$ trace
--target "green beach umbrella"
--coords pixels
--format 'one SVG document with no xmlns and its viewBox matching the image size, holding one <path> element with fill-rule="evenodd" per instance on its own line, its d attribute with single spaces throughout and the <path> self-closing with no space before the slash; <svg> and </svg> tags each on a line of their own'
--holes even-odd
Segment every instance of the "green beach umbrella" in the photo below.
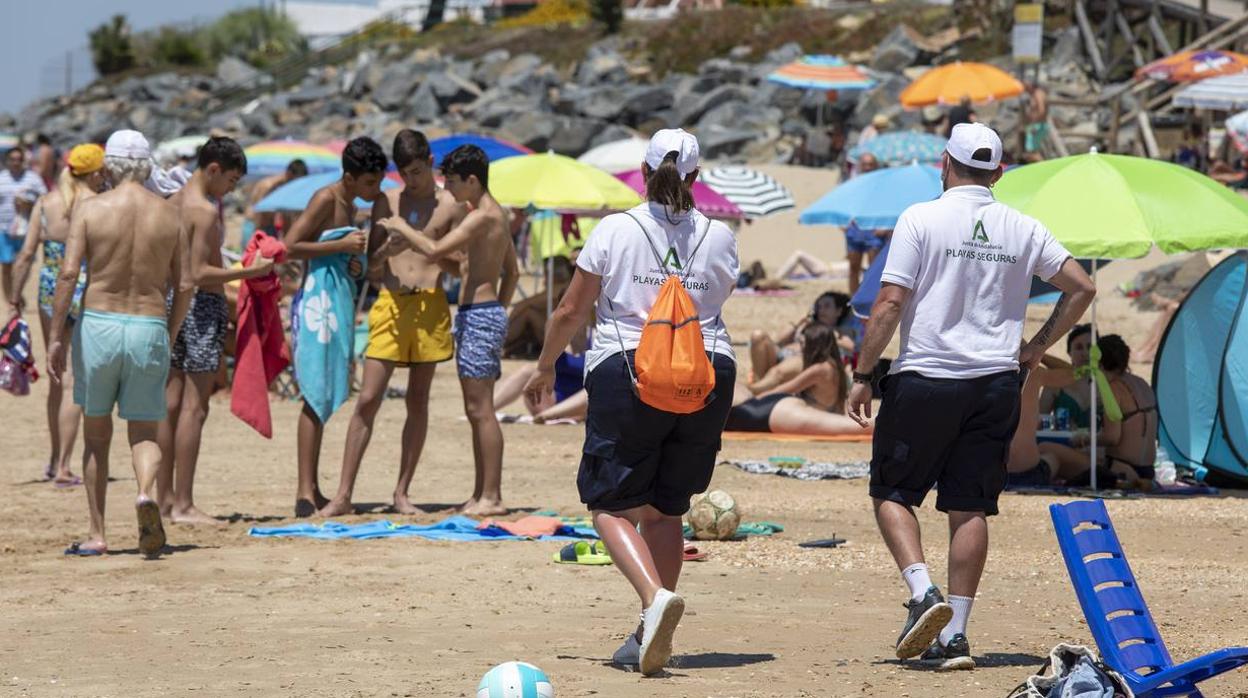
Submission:
<svg viewBox="0 0 1248 698">
<path fill-rule="evenodd" d="M 993 190 L 997 199 L 1041 221 L 1076 258 L 1139 258 L 1148 254 L 1154 244 L 1167 254 L 1221 248 L 1248 248 L 1248 200 L 1207 176 L 1175 164 L 1131 156 L 1103 154 L 1093 152 L 1024 166 L 1006 173 Z M 1091 403 L 1096 404 L 1098 389 L 1106 390 L 1096 359 L 1091 361 Z M 1093 419 L 1090 435 L 1091 454 L 1096 452 L 1096 423 Z M 1096 337 L 1096 304 L 1094 300 L 1091 311 L 1092 333 Z M 1095 466 L 1090 467 L 1092 489 L 1098 488 Z M 1095 260 L 1092 267 L 1093 280 L 1096 274 Z"/>
<path fill-rule="evenodd" d="M 1007 172 L 993 190 L 997 199 L 1041 221 L 1072 254 L 1080 258 L 1135 258 L 1145 256 L 1154 244 L 1167 254 L 1211 249 L 1248 247 L 1248 201 L 1224 185 L 1196 171 L 1170 163 L 1140 157 L 1091 153 L 1030 164 Z"/>
</svg>

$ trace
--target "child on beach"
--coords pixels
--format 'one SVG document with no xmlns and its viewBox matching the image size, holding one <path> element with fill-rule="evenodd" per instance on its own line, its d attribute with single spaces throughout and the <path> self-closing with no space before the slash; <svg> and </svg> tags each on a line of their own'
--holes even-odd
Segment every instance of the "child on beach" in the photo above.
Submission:
<svg viewBox="0 0 1248 698">
<path fill-rule="evenodd" d="M 393 216 L 380 222 L 389 230 L 401 233 L 413 249 L 438 262 L 461 250 L 467 253 L 461 266 L 463 283 L 454 328 L 456 362 L 462 388 L 465 411 L 472 428 L 475 477 L 473 495 L 460 509 L 465 515 L 486 516 L 506 514 L 501 495 L 503 436 L 497 420 L 493 398 L 494 384 L 501 374 L 502 347 L 507 327 L 507 310 L 520 277 L 516 252 L 509 230 L 507 212 L 488 191 L 489 161 L 480 147 L 465 144 L 448 154 L 441 166 L 447 189 L 458 202 L 468 204 L 472 209 L 459 225 L 438 240 L 416 233 L 401 217 Z"/>
<path fill-rule="evenodd" d="M 363 254 L 367 251 L 368 237 L 363 231 L 355 231 L 338 239 L 319 241 L 323 232 L 353 225 L 356 215 L 355 198 L 373 201 L 378 198 L 387 163 L 386 157 L 379 144 L 366 136 L 349 141 L 342 154 L 343 176 L 339 181 L 322 188 L 314 194 L 307 208 L 296 220 L 284 240 L 288 249 L 288 260 L 303 260 L 335 254 Z M 305 398 L 299 421 L 297 442 L 298 484 L 295 511 L 297 517 L 310 517 L 330 501 L 320 492 L 318 480 L 319 458 L 325 424 Z M 299 313 L 297 296 L 291 315 L 296 319 Z M 342 331 L 353 332 L 353 323 L 349 323 Z"/>
</svg>

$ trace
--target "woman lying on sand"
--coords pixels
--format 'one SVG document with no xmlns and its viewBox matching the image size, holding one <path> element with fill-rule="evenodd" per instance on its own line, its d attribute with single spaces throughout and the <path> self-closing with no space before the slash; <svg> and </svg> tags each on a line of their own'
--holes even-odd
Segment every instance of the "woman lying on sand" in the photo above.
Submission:
<svg viewBox="0 0 1248 698">
<path fill-rule="evenodd" d="M 587 395 L 584 389 L 584 362 L 589 343 L 586 331 L 582 329 L 559 356 L 555 364 L 555 380 L 553 393 L 547 395 L 537 402 L 532 401 L 523 391 L 524 387 L 537 370 L 537 361 L 523 363 L 517 370 L 502 378 L 496 385 L 494 395 L 495 410 L 501 410 L 523 396 L 525 406 L 535 423 L 539 424 L 558 419 L 584 420 L 588 403 Z"/>
<path fill-rule="evenodd" d="M 746 387 L 751 395 L 758 396 L 770 392 L 797 376 L 804 369 L 800 339 L 805 328 L 815 323 L 835 330 L 839 348 L 838 355 L 855 353 L 860 324 L 850 313 L 849 298 L 846 294 L 829 291 L 819 296 L 813 304 L 811 312 L 794 323 L 790 329 L 775 337 L 760 330 L 753 332 L 750 345 L 752 377 Z"/>
<path fill-rule="evenodd" d="M 757 397 L 749 397 L 749 392 L 739 390 L 725 428 L 729 431 L 744 431 L 810 435 L 864 434 L 864 430 L 843 413 L 848 392 L 848 381 L 838 348 L 835 331 L 828 326 L 814 321 L 802 329 L 802 368 L 796 376 Z"/>
</svg>

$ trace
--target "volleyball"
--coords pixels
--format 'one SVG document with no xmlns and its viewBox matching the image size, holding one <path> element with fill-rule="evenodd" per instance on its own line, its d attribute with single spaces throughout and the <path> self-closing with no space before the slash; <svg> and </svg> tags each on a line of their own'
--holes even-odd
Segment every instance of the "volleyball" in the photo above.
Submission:
<svg viewBox="0 0 1248 698">
<path fill-rule="evenodd" d="M 723 490 L 714 490 L 706 494 L 696 495 L 692 498 L 687 520 L 694 532 L 694 537 L 700 540 L 727 540 L 735 537 L 741 518 L 735 499 Z"/>
<path fill-rule="evenodd" d="M 524 662 L 513 661 L 497 665 L 484 675 L 477 688 L 477 698 L 554 698 L 553 686 L 543 672 L 535 666 Z"/>
</svg>

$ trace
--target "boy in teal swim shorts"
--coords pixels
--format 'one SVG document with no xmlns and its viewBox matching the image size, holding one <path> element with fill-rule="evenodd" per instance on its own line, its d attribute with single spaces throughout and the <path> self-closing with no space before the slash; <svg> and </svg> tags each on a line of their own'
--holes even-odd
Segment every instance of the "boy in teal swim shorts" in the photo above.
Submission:
<svg viewBox="0 0 1248 698">
<path fill-rule="evenodd" d="M 58 383 L 66 367 L 65 327 L 80 269 L 85 261 L 89 282 L 83 298 L 83 312 L 74 332 L 74 400 L 84 409 L 85 477 L 90 517 L 89 540 L 72 544 L 65 554 L 93 557 L 107 552 L 104 517 L 114 404 L 127 425 L 139 495 L 136 501 L 140 552 L 150 557 L 158 555 L 166 542 L 156 495 L 156 478 L 161 456 L 157 440 L 157 424 L 165 415 L 164 387 L 169 368 L 169 337 L 175 335 L 186 313 L 193 286 L 182 268 L 178 210 L 172 204 L 143 187 L 151 171 L 150 148 L 141 133 L 126 130 L 113 133 L 105 147 L 105 171 L 114 189 L 80 202 L 75 210 L 54 298 L 49 347 L 49 373 Z M 166 319 L 165 297 L 172 285 L 175 294 L 171 312 Z"/>
</svg>

